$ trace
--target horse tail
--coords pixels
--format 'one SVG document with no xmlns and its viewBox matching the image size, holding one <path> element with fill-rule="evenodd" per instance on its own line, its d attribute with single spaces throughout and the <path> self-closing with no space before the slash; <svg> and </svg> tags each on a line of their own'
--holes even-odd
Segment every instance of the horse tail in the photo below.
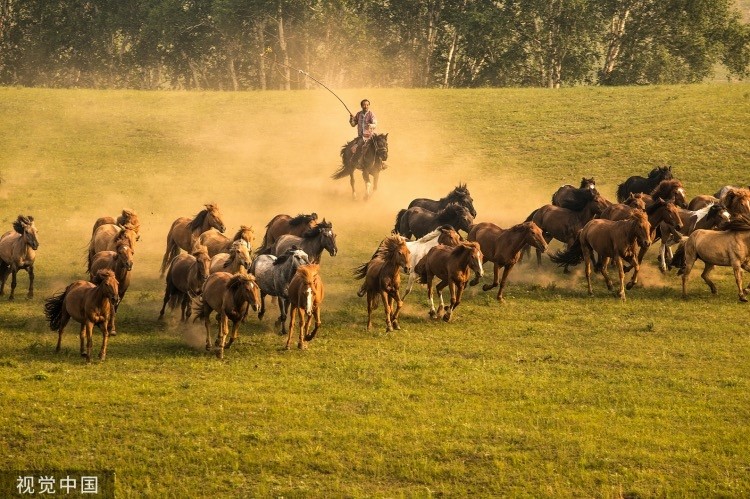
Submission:
<svg viewBox="0 0 750 499">
<path fill-rule="evenodd" d="M 69 285 L 64 291 L 55 294 L 51 297 L 45 300 L 44 309 L 45 316 L 51 330 L 58 331 L 62 323 L 62 318 L 64 307 L 64 301 L 70 287 Z"/>
<path fill-rule="evenodd" d="M 685 259 L 685 245 L 688 238 L 684 238 L 679 244 L 673 255 L 671 262 L 669 262 L 668 267 L 669 271 L 673 268 L 679 268 L 677 275 L 682 275 L 683 274 L 686 262 Z"/>
<path fill-rule="evenodd" d="M 554 254 L 550 256 L 551 261 L 562 267 L 574 266 L 583 262 L 583 250 L 579 239 L 578 239 L 567 249 L 558 251 Z"/>
<path fill-rule="evenodd" d="M 191 308 L 195 316 L 193 322 L 205 319 L 207 314 L 205 313 L 204 300 L 202 295 L 191 296 Z"/>
<path fill-rule="evenodd" d="M 355 279 L 363 279 L 367 274 L 368 266 L 369 268 L 369 261 L 365 263 L 358 266 L 353 269 L 353 274 Z M 359 295 L 360 297 L 364 295 Z"/>
<path fill-rule="evenodd" d="M 342 166 L 335 172 L 331 176 L 332 179 L 340 179 L 350 175 L 354 172 L 355 166 L 348 161 L 347 162 L 346 154 L 347 150 L 350 146 L 351 142 L 344 145 L 341 150 L 340 155 L 342 159 Z"/>
<path fill-rule="evenodd" d="M 173 234 L 174 224 L 170 229 L 170 230 L 167 236 L 167 244 L 165 252 L 160 269 L 160 277 L 163 277 L 169 265 L 173 258 L 179 254 L 180 249 L 177 244 L 174 240 L 172 236 Z"/>
<path fill-rule="evenodd" d="M 426 265 L 426 258 L 422 258 L 417 264 L 413 270 L 413 272 L 418 276 L 420 284 L 427 284 L 428 280 Z"/>
<path fill-rule="evenodd" d="M 401 234 L 400 231 L 401 218 L 407 211 L 407 209 L 401 209 L 396 216 L 395 225 L 392 233 L 395 234 Z"/>
</svg>

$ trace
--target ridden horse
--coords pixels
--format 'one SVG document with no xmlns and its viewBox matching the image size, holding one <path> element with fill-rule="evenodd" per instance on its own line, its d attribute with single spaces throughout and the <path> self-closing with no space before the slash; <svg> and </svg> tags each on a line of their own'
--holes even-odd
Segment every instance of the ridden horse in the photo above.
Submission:
<svg viewBox="0 0 750 499">
<path fill-rule="evenodd" d="M 607 272 L 610 259 L 613 259 L 618 271 L 620 284 L 618 295 L 625 302 L 625 272 L 623 266 L 623 260 L 627 260 L 635 271 L 626 289 L 630 289 L 636 284 L 640 267 L 637 257 L 638 248 L 650 246 L 650 235 L 651 229 L 646 213 L 635 209 L 628 219 L 616 221 L 600 219 L 594 219 L 587 223 L 581 231 L 574 245 L 549 257 L 560 266 L 576 265 L 584 261 L 589 295 L 593 295 L 591 279 L 591 264 L 595 259 L 595 252 L 599 255 L 601 262 L 601 272 L 604 278 L 608 289 L 613 290 L 612 282 Z"/>
<path fill-rule="evenodd" d="M 460 303 L 463 292 L 469 280 L 472 270 L 480 279 L 483 275 L 483 255 L 478 242 L 464 241 L 457 246 L 451 247 L 440 245 L 433 247 L 428 253 L 417 265 L 414 270 L 420 278 L 420 282 L 427 285 L 427 294 L 430 305 L 429 316 L 434 319 L 438 317 L 444 309 L 443 321 L 449 322 L 454 311 Z M 432 284 L 435 277 L 440 280 L 435 287 L 440 299 L 439 309 L 435 310 Z M 450 290 L 450 305 L 445 307 L 442 295 L 442 291 L 447 286 Z"/>
<path fill-rule="evenodd" d="M 206 246 L 209 256 L 213 257 L 221 253 L 228 253 L 235 242 L 239 241 L 243 243 L 249 251 L 252 251 L 252 244 L 254 240 L 254 232 L 252 227 L 242 225 L 232 239 L 229 238 L 216 229 L 212 228 L 200 234 L 197 244 Z"/>
<path fill-rule="evenodd" d="M 302 265 L 310 263 L 307 255 L 303 250 L 292 248 L 278 257 L 266 254 L 258 256 L 254 261 L 251 267 L 251 273 L 255 275 L 261 293 L 260 310 L 257 318 L 262 319 L 265 313 L 265 296 L 269 295 L 277 297 L 280 315 L 275 324 L 281 326 L 281 334 L 286 333 L 286 322 L 288 306 L 288 293 L 289 285 L 297 269 Z"/>
<path fill-rule="evenodd" d="M 714 229 L 730 221 L 731 217 L 729 213 L 721 203 L 716 203 L 697 210 L 692 210 L 679 209 L 679 215 L 683 223 L 682 227 L 677 233 L 665 224 L 661 224 L 659 228 L 659 232 L 662 243 L 660 248 L 659 261 L 659 267 L 662 272 L 666 272 L 669 266 L 670 270 L 673 266 L 673 257 L 670 245 L 681 242 L 683 236 L 688 236 L 697 229 Z"/>
<path fill-rule="evenodd" d="M 466 184 L 459 184 L 446 196 L 438 200 L 434 200 L 426 198 L 418 198 L 411 201 L 407 208 L 420 207 L 432 212 L 437 212 L 445 208 L 450 204 L 455 203 L 466 207 L 469 211 L 472 217 L 476 217 L 476 211 L 473 205 L 473 199 L 470 194 Z"/>
<path fill-rule="evenodd" d="M 95 254 L 89 270 L 90 280 L 93 281 L 100 270 L 111 270 L 114 274 L 118 282 L 118 294 L 119 298 L 118 303 L 115 307 L 116 312 L 130 284 L 130 276 L 133 264 L 133 251 L 129 244 L 126 240 L 121 240 L 117 243 L 115 251 L 101 251 Z M 109 327 L 109 336 L 116 336 L 115 321 L 115 313 L 111 317 L 112 321 Z"/>
<path fill-rule="evenodd" d="M 279 237 L 288 234 L 300 236 L 306 231 L 314 227 L 317 223 L 318 216 L 315 212 L 310 214 L 300 214 L 294 217 L 284 214 L 280 214 L 273 217 L 266 226 L 266 230 L 261 244 L 257 251 L 258 254 L 267 253 L 273 246 Z"/>
<path fill-rule="evenodd" d="M 732 218 L 741 217 L 750 217 L 750 189 L 741 188 L 743 189 L 731 189 L 721 198 L 724 205 L 732 217 Z"/>
<path fill-rule="evenodd" d="M 581 181 L 580 187 L 576 189 L 573 185 L 567 184 L 562 186 L 552 195 L 551 204 L 576 211 L 580 211 L 586 204 L 599 194 L 596 187 L 594 178 L 587 178 L 583 177 Z"/>
<path fill-rule="evenodd" d="M 440 244 L 453 247 L 459 244 L 463 239 L 451 226 L 445 225 L 438 228 L 415 241 L 406 241 L 406 245 L 410 252 L 410 265 L 413 269 L 421 259 L 428 253 L 431 248 Z M 417 278 L 416 274 L 413 272 L 408 275 L 406 290 L 402 297 L 402 301 L 410 293 Z"/>
<path fill-rule="evenodd" d="M 217 204 L 206 204 L 204 209 L 199 212 L 194 218 L 184 217 L 180 217 L 173 222 L 167 236 L 167 242 L 166 249 L 160 269 L 160 275 L 163 276 L 173 258 L 179 254 L 181 249 L 187 252 L 192 252 L 196 242 L 201 234 L 211 228 L 215 228 L 220 232 L 225 232 L 225 227 Z"/>
<path fill-rule="evenodd" d="M 299 332 L 298 349 L 307 349 L 307 343 L 315 338 L 321 324 L 320 313 L 320 305 L 324 298 L 324 289 L 322 280 L 319 272 L 320 268 L 318 264 L 308 264 L 298 268 L 289 286 L 290 320 L 286 349 L 290 349 L 295 327 L 295 318 L 299 315 Z M 313 317 L 316 325 L 311 333 L 310 328 Z"/>
<path fill-rule="evenodd" d="M 4 294 L 5 283 L 10 272 L 11 276 L 11 288 L 9 300 L 13 300 L 17 281 L 17 271 L 26 270 L 29 277 L 29 286 L 27 298 L 33 298 L 34 272 L 35 253 L 39 246 L 36 229 L 33 217 L 19 215 L 12 225 L 14 231 L 9 231 L 0 236 L 0 295 Z"/>
<path fill-rule="evenodd" d="M 367 302 L 368 318 L 366 330 L 370 331 L 372 324 L 372 312 L 377 306 L 378 297 L 382 298 L 386 323 L 386 331 L 401 330 L 397 320 L 403 302 L 399 295 L 400 279 L 400 269 L 407 273 L 411 271 L 409 250 L 403 237 L 395 234 L 386 238 L 370 261 L 363 264 L 354 269 L 354 278 L 365 280 L 357 293 L 359 297 L 367 295 Z"/>
<path fill-rule="evenodd" d="M 421 207 L 414 207 L 400 210 L 397 215 L 394 229 L 394 233 L 401 235 L 408 239 L 413 235 L 417 238 L 421 237 L 443 225 L 449 225 L 453 227 L 457 230 L 463 230 L 468 233 L 473 222 L 474 218 L 466 207 L 455 203 L 451 203 L 441 210 L 437 212 L 433 212 Z"/>
<path fill-rule="evenodd" d="M 191 310 L 189 306 L 191 298 L 200 294 L 204 283 L 209 275 L 210 258 L 205 247 L 196 246 L 192 254 L 179 254 L 172 259 L 166 274 L 166 285 L 162 308 L 158 318 L 162 319 L 168 302 L 172 311 L 176 306 L 180 299 L 181 321 L 187 321 L 191 314 Z"/>
<path fill-rule="evenodd" d="M 388 158 L 388 133 L 382 134 L 373 133 L 369 140 L 365 141 L 361 151 L 359 161 L 353 161 L 353 153 L 350 148 L 357 139 L 353 140 L 343 146 L 340 153 L 342 160 L 342 167 L 332 175 L 332 179 L 339 179 L 350 175 L 350 181 L 353 199 L 357 199 L 355 187 L 354 173 L 356 169 L 362 170 L 363 179 L 366 185 L 365 201 L 377 190 L 379 173 L 387 167 L 383 164 Z M 372 183 L 370 180 L 370 175 L 373 179 Z"/>
<path fill-rule="evenodd" d="M 71 318 L 81 323 L 80 338 L 80 354 L 90 363 L 93 338 L 93 326 L 98 325 L 103 335 L 103 340 L 99 356 L 100 360 L 105 360 L 109 333 L 109 325 L 113 323 L 112 317 L 119 299 L 117 279 L 112 271 L 104 269 L 99 271 L 94 277 L 92 281 L 78 280 L 69 285 L 64 291 L 56 294 L 45 300 L 45 315 L 51 330 L 58 331 L 57 353 L 61 350 L 61 342 L 64 329 Z"/>
<path fill-rule="evenodd" d="M 750 271 L 750 219 L 741 216 L 729 222 L 724 230 L 719 231 L 700 229 L 693 232 L 684 243 L 684 260 L 681 270 L 677 273 L 682 275 L 682 298 L 687 298 L 686 288 L 688 279 L 696 260 L 701 259 L 705 265 L 702 277 L 710 289 L 712 294 L 717 294 L 717 287 L 710 278 L 710 273 L 717 265 L 732 267 L 734 274 L 740 302 L 747 302 L 747 289 L 743 287 L 742 270 Z"/>
<path fill-rule="evenodd" d="M 514 265 L 520 261 L 523 248 L 528 245 L 542 252 L 546 252 L 547 244 L 541 229 L 533 222 L 525 222 L 506 229 L 501 228 L 493 223 L 485 222 L 473 225 L 468 235 L 468 241 L 475 241 L 479 243 L 485 261 L 494 263 L 493 272 L 493 281 L 491 285 L 484 285 L 482 289 L 486 291 L 498 286 L 497 301 L 504 302 L 503 294 L 508 276 Z M 476 285 L 479 281 L 478 276 L 470 285 Z M 500 268 L 503 268 L 502 280 L 500 280 Z"/>
<path fill-rule="evenodd" d="M 193 301 L 193 310 L 196 314 L 195 321 L 203 318 L 206 331 L 206 350 L 211 351 L 210 324 L 210 316 L 212 311 L 216 311 L 219 324 L 219 329 L 216 341 L 216 354 L 219 359 L 223 359 L 225 349 L 229 349 L 239 335 L 239 324 L 245 320 L 250 308 L 257 312 L 259 306 L 260 298 L 259 288 L 253 275 L 238 273 L 219 272 L 210 275 L 205 282 L 200 296 Z M 233 321 L 231 335 L 229 333 L 229 320 Z M 225 346 L 225 339 L 229 334 L 229 341 Z"/>
<path fill-rule="evenodd" d="M 210 259 L 209 274 L 220 272 L 227 272 L 234 274 L 238 272 L 247 273 L 252 263 L 252 257 L 250 251 L 243 241 L 237 239 L 231 246 L 228 253 L 218 253 Z"/>
<path fill-rule="evenodd" d="M 100 226 L 95 230 L 89 243 L 87 258 L 87 272 L 90 271 L 92 261 L 97 252 L 104 251 L 115 251 L 120 241 L 125 241 L 134 252 L 136 242 L 139 237 L 135 230 L 131 228 L 114 224 L 105 224 Z"/>
<path fill-rule="evenodd" d="M 617 200 L 621 203 L 627 198 L 630 193 L 649 193 L 663 180 L 668 180 L 673 178 L 671 170 L 671 166 L 655 167 L 649 174 L 647 178 L 639 176 L 631 176 L 624 182 L 618 185 L 617 194 Z"/>
<path fill-rule="evenodd" d="M 296 247 L 304 251 L 308 256 L 310 263 L 320 263 L 322 253 L 325 249 L 332 257 L 337 255 L 336 235 L 332 229 L 332 223 L 324 220 L 312 228 L 307 230 L 300 236 L 287 234 L 282 236 L 276 241 L 275 245 L 271 250 L 272 254 L 278 256 L 283 254 L 292 247 Z"/>
<path fill-rule="evenodd" d="M 108 224 L 118 225 L 124 228 L 132 229 L 138 235 L 137 240 L 140 240 L 140 223 L 139 218 L 135 211 L 128 209 L 123 209 L 120 215 L 116 218 L 107 216 L 97 219 L 92 230 L 92 237 L 100 226 Z"/>
</svg>

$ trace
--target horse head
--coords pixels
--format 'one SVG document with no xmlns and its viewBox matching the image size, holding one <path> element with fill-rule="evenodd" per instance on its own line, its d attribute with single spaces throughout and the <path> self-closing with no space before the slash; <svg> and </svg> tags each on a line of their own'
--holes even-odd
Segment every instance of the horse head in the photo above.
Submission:
<svg viewBox="0 0 750 499">
<path fill-rule="evenodd" d="M 678 207 L 675 202 L 669 201 L 664 203 L 664 210 L 663 221 L 668 224 L 672 226 L 679 231 L 683 227 L 683 223 L 678 210 Z"/>
<path fill-rule="evenodd" d="M 391 236 L 398 238 L 397 249 L 394 253 L 394 260 L 397 265 L 402 268 L 405 273 L 409 274 L 412 271 L 410 263 L 411 255 L 404 238 L 400 236 Z"/>
<path fill-rule="evenodd" d="M 448 246 L 457 246 L 463 240 L 459 233 L 455 231 L 453 227 L 449 225 L 445 225 L 438 228 L 440 232 L 438 236 L 438 244 L 442 244 Z"/>
<path fill-rule="evenodd" d="M 129 243 L 125 240 L 119 240 L 116 245 L 116 257 L 119 263 L 124 266 L 127 271 L 131 271 L 133 264 L 133 252 L 132 248 Z"/>
<path fill-rule="evenodd" d="M 120 302 L 119 291 L 119 287 L 118 282 L 113 271 L 108 269 L 103 269 L 98 271 L 92 280 L 92 283 L 96 285 L 100 289 L 101 289 L 105 296 L 116 305 Z"/>
<path fill-rule="evenodd" d="M 382 162 L 387 161 L 388 157 L 388 134 L 386 133 L 384 134 L 373 134 L 371 138 L 373 144 L 375 148 L 375 152 L 376 158 Z"/>
<path fill-rule="evenodd" d="M 233 240 L 236 241 L 243 241 L 248 250 L 252 251 L 252 246 L 254 239 L 254 230 L 252 226 L 246 226 L 242 225 L 236 234 Z"/>
<path fill-rule="evenodd" d="M 595 190 L 596 186 L 594 177 L 588 178 L 582 177 L 581 181 L 580 186 L 579 188 L 584 189 L 589 188 L 587 189 Z"/>
<path fill-rule="evenodd" d="M 718 226 L 731 220 L 731 215 L 725 206 L 721 203 L 715 203 L 709 207 L 708 213 L 706 215 L 706 219 L 710 224 L 711 228 Z"/>
<path fill-rule="evenodd" d="M 228 283 L 228 289 L 236 293 L 239 293 L 244 300 L 248 302 L 253 310 L 257 312 L 259 309 L 261 299 L 260 294 L 260 289 L 253 274 L 241 274 L 239 273 L 232 276 Z"/>
<path fill-rule="evenodd" d="M 465 241 L 460 244 L 463 246 L 469 251 L 469 267 L 477 276 L 481 278 L 484 274 L 483 265 L 483 255 L 481 251 L 480 246 L 478 242 L 473 242 Z"/>
<path fill-rule="evenodd" d="M 535 222 L 531 221 L 522 224 L 525 229 L 525 243 L 545 253 L 548 245 L 541 229 Z"/>
<path fill-rule="evenodd" d="M 223 233 L 226 229 L 225 225 L 222 220 L 221 214 L 219 210 L 218 205 L 214 204 L 205 204 L 205 221 L 209 226 L 214 228 Z"/>
<path fill-rule="evenodd" d="M 476 217 L 476 211 L 473 204 L 473 199 L 469 192 L 466 184 L 460 184 L 450 192 L 447 197 L 447 201 L 450 203 L 456 203 L 461 205 L 467 208 L 473 217 Z"/>
<path fill-rule="evenodd" d="M 202 245 L 196 245 L 193 249 L 192 256 L 196 257 L 197 274 L 197 278 L 201 281 L 205 281 L 210 274 L 210 263 L 211 259 L 209 255 L 208 251 L 206 247 Z"/>
<path fill-rule="evenodd" d="M 645 210 L 646 206 L 643 193 L 630 193 L 627 199 L 622 203 L 636 209 Z"/>
<path fill-rule="evenodd" d="M 37 230 L 34 224 L 34 218 L 31 216 L 27 216 L 19 215 L 12 225 L 15 231 L 21 235 L 26 244 L 34 250 L 38 250 L 39 243 L 37 237 Z"/>
<path fill-rule="evenodd" d="M 635 210 L 631 213 L 630 218 L 633 222 L 632 229 L 633 233 L 632 234 L 640 246 L 645 248 L 651 245 L 651 227 L 646 213 L 640 210 Z"/>
<path fill-rule="evenodd" d="M 450 203 L 439 215 L 437 219 L 449 222 L 458 230 L 463 230 L 468 233 L 474 222 L 474 218 L 466 207 L 460 204 L 454 203 Z"/>
<path fill-rule="evenodd" d="M 321 244 L 329 253 L 331 257 L 336 256 L 337 252 L 336 236 L 332 229 L 332 224 L 324 219 L 321 223 L 316 226 L 320 231 Z"/>
<path fill-rule="evenodd" d="M 648 178 L 652 180 L 657 180 L 659 181 L 672 179 L 673 177 L 671 170 L 672 166 L 663 166 L 661 167 L 656 167 L 649 173 Z"/>
</svg>

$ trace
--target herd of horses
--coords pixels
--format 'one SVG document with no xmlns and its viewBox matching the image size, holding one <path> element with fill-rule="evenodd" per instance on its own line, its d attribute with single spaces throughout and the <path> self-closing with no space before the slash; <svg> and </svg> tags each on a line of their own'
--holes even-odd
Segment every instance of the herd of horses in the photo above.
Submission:
<svg viewBox="0 0 750 499">
<path fill-rule="evenodd" d="M 699 195 L 688 201 L 683 183 L 672 176 L 671 167 L 655 167 L 647 177 L 632 176 L 617 187 L 617 204 L 602 197 L 593 178 L 583 178 L 579 186 L 565 185 L 552 194 L 552 202 L 532 211 L 525 221 L 504 229 L 491 222 L 477 222 L 475 205 L 466 184 L 460 184 L 441 199 L 418 198 L 398 212 L 393 230 L 374 251 L 370 259 L 354 269 L 354 277 L 363 281 L 357 295 L 367 299 L 367 329 L 371 330 L 373 311 L 383 302 L 386 331 L 399 330 L 399 313 L 416 280 L 426 285 L 430 317 L 452 320 L 466 287 L 481 282 L 484 262 L 493 262 L 493 281 L 481 287 L 486 292 L 498 286 L 497 300 L 503 302 L 509 271 L 535 248 L 539 266 L 553 238 L 565 246 L 548 257 L 563 269 L 583 263 L 589 294 L 593 294 L 592 269 L 601 273 L 608 289 L 625 301 L 625 290 L 636 286 L 646 250 L 660 239 L 659 268 L 665 272 L 677 266 L 682 277 L 682 295 L 687 296 L 687 281 L 697 259 L 706 263 L 702 276 L 712 293 L 718 292 L 709 274 L 717 266 L 733 267 L 740 301 L 747 301 L 748 289 L 743 287 L 742 270 L 750 270 L 750 189 L 726 186 L 712 195 Z M 193 217 L 178 217 L 169 228 L 160 271 L 166 285 L 159 319 L 170 309 L 180 308 L 180 320 L 202 320 L 206 331 L 206 349 L 221 358 L 238 337 L 239 327 L 252 310 L 264 318 L 266 295 L 276 299 L 280 313 L 275 326 L 286 336 L 286 348 L 290 348 L 296 332 L 298 348 L 304 349 L 319 331 L 321 306 L 325 294 L 320 264 L 324 251 L 335 257 L 338 251 L 332 223 L 314 213 L 292 216 L 281 214 L 270 219 L 260 246 L 254 249 L 254 230 L 244 225 L 231 238 L 224 234 L 226 230 L 218 205 L 207 204 Z M 80 354 L 91 361 L 93 326 L 101 328 L 103 339 L 99 357 L 105 359 L 109 336 L 116 335 L 116 312 L 130 284 L 135 248 L 140 238 L 140 223 L 136 212 L 124 209 L 119 217 L 102 217 L 94 223 L 87 251 L 88 280 L 78 280 L 44 301 L 45 315 L 51 329 L 58 332 L 57 352 L 61 349 L 63 331 L 71 318 L 80 324 Z M 12 275 L 10 299 L 14 298 L 18 270 L 29 272 L 28 298 L 33 297 L 34 262 L 39 243 L 33 217 L 19 215 L 11 230 L 0 236 L 0 295 L 8 275 Z M 607 272 L 611 262 L 618 271 L 619 287 L 615 285 Z M 218 323 L 218 332 L 212 342 L 212 315 Z M 450 303 L 443 301 L 443 289 L 449 288 Z M 409 275 L 402 294 L 401 273 Z M 433 288 L 438 293 L 439 307 L 435 308 Z M 632 270 L 632 275 L 626 286 L 625 275 Z"/>
</svg>

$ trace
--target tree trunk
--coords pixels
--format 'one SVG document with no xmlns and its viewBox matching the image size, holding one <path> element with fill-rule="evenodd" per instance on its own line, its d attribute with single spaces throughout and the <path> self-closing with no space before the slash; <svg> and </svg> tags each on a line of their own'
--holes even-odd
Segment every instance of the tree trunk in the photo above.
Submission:
<svg viewBox="0 0 750 499">
<path fill-rule="evenodd" d="M 448 88 L 451 83 L 451 68 L 453 64 L 458 37 L 458 31 L 454 26 L 452 29 L 453 31 L 451 45 L 448 54 L 445 71 L 443 83 L 443 87 Z"/>
<path fill-rule="evenodd" d="M 291 73 L 289 65 L 289 59 L 287 47 L 287 42 L 285 36 L 283 18 L 283 12 L 281 3 L 279 1 L 278 8 L 278 33 L 280 52 L 281 52 L 284 76 L 284 81 L 282 82 L 281 89 L 286 90 L 291 90 Z"/>
<path fill-rule="evenodd" d="M 259 57 L 258 64 L 258 68 L 259 86 L 261 90 L 267 90 L 267 76 L 264 56 L 266 52 L 265 33 L 265 20 L 260 20 L 255 23 L 256 40 L 260 49 L 261 56 Z"/>
<path fill-rule="evenodd" d="M 237 77 L 235 65 L 235 61 L 234 57 L 230 56 L 227 60 L 228 68 L 227 67 L 232 84 L 233 90 L 238 92 L 239 88 L 239 82 Z"/>
<path fill-rule="evenodd" d="M 610 26 L 609 41 L 607 51 L 602 71 L 601 82 L 606 82 L 614 69 L 622 46 L 622 40 L 625 30 L 625 26 L 630 13 L 630 8 L 626 7 L 622 13 L 623 14 L 615 13 Z"/>
</svg>

